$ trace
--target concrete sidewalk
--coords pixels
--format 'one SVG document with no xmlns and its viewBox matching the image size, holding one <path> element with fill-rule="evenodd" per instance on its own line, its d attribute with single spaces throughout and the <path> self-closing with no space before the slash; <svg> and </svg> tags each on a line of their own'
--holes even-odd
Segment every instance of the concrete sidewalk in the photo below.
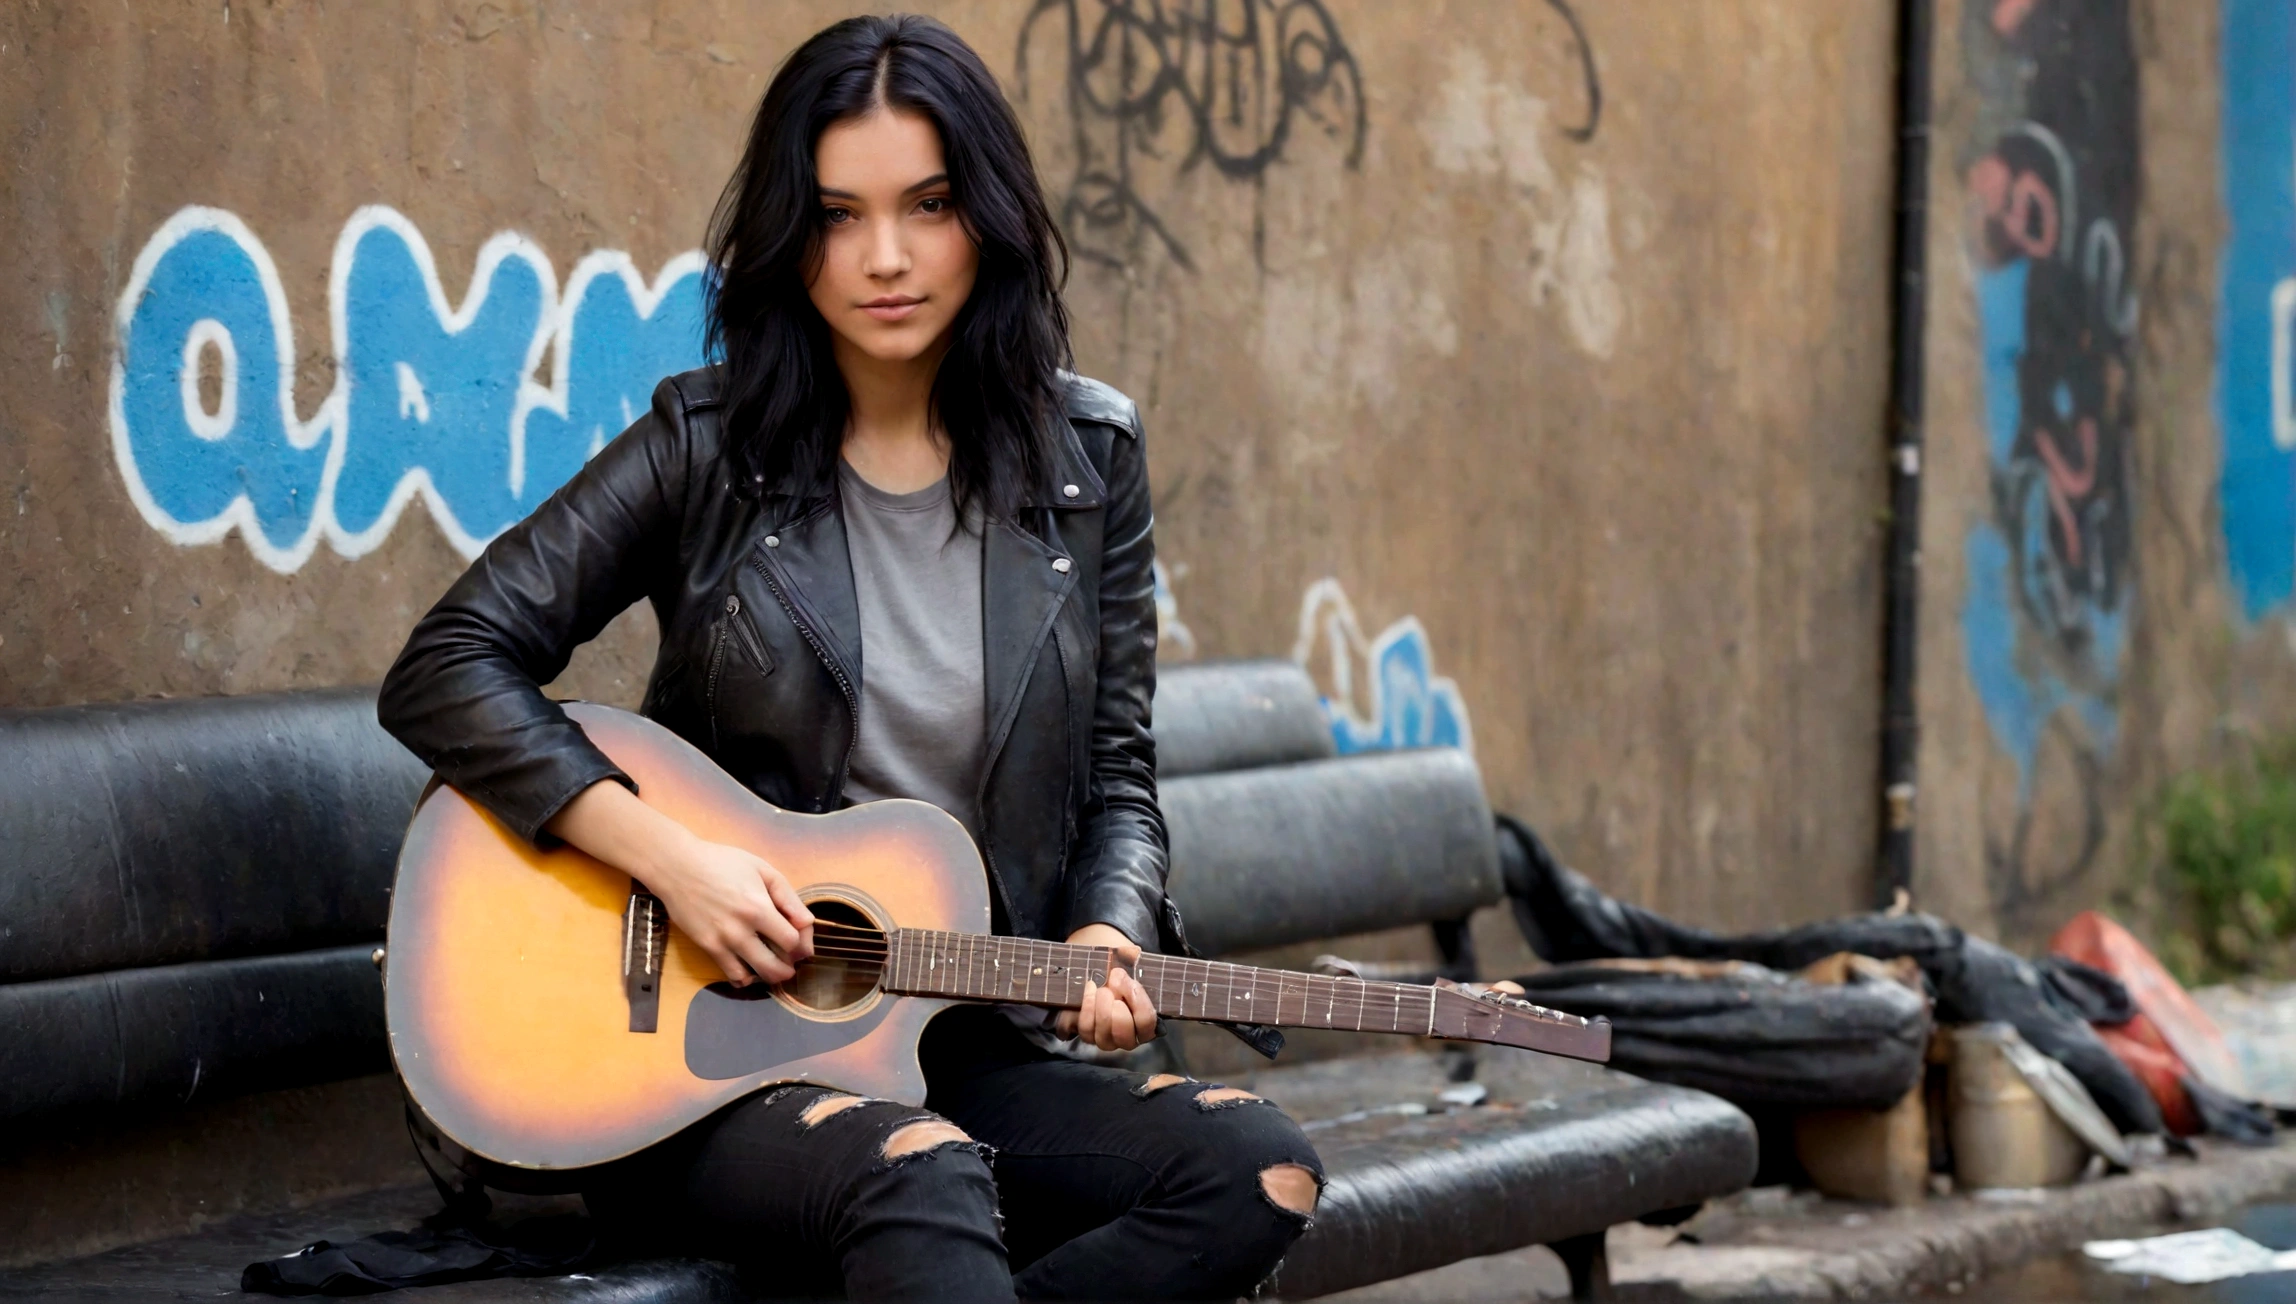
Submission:
<svg viewBox="0 0 2296 1304">
<path fill-rule="evenodd" d="M 1715 1203 L 1682 1228 L 1619 1227 L 1610 1232 L 1609 1251 L 1617 1297 L 1626 1300 L 1855 1299 L 1950 1291 L 2037 1257 L 2072 1250 L 2087 1240 L 2137 1234 L 2180 1224 L 2212 1224 L 2246 1203 L 2296 1195 L 2296 1141 L 2263 1150 L 2202 1143 L 2200 1160 L 2169 1159 L 2132 1173 L 2004 1199 L 1950 1196 L 1905 1209 L 1848 1203 L 1766 1187 Z M 1353 1304 L 1393 1301 L 1524 1300 L 1568 1297 L 1568 1283 L 1560 1263 L 1547 1249 L 1535 1248 L 1461 1263 L 1332 1297 Z"/>
</svg>

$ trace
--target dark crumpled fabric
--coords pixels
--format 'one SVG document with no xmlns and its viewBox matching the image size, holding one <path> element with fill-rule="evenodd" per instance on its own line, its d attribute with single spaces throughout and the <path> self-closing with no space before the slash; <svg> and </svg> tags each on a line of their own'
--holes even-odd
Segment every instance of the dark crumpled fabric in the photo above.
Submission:
<svg viewBox="0 0 2296 1304">
<path fill-rule="evenodd" d="M 386 1231 L 341 1244 L 322 1240 L 286 1257 L 249 1265 L 242 1274 L 241 1290 L 282 1295 L 352 1295 L 486 1278 L 556 1275 L 574 1270 L 591 1257 L 595 1244 L 588 1218 L 570 1214 L 530 1219 L 507 1226 L 464 1220 L 442 1213 L 407 1231 Z"/>
<path fill-rule="evenodd" d="M 2034 962 L 2046 983 L 2045 994 L 2052 1003 L 2093 1025 L 2118 1026 L 2128 1023 L 2140 1011 L 2125 985 L 2111 974 L 2082 962 L 2058 955 L 2048 955 Z"/>
<path fill-rule="evenodd" d="M 2084 1017 L 2068 1008 L 2074 1001 L 2035 964 L 1932 916 L 1867 914 L 1733 937 L 1683 925 L 1651 911 L 1609 898 L 1582 876 L 1562 866 L 1534 831 L 1508 815 L 1497 816 L 1501 863 L 1515 919 L 1536 954 L 1551 963 L 1619 957 L 1743 960 L 1781 970 L 1796 970 L 1843 950 L 1883 960 L 1909 955 L 1921 966 L 1942 1023 L 2009 1022 L 2032 1045 L 2071 1070 L 2123 1134 L 2164 1132 L 2159 1108 L 2140 1082 L 2097 1037 Z"/>
<path fill-rule="evenodd" d="M 2275 1130 L 2276 1118 L 2272 1110 L 2260 1103 L 2244 1100 L 2206 1084 L 2195 1076 L 2187 1075 L 2182 1083 L 2207 1133 L 2246 1146 L 2264 1147 L 2276 1144 Z"/>
<path fill-rule="evenodd" d="M 1705 979 L 1573 963 L 1516 978 L 1539 1003 L 1587 1017 L 1605 1016 L 1612 1021 L 1611 1066 L 1650 1079 L 1704 1090 L 1745 1108 L 1888 1108 L 1920 1082 L 1932 1023 L 1927 1001 L 1917 992 L 1890 980 L 1821 986 L 1753 966 L 1739 966 L 1745 973 Z"/>
</svg>

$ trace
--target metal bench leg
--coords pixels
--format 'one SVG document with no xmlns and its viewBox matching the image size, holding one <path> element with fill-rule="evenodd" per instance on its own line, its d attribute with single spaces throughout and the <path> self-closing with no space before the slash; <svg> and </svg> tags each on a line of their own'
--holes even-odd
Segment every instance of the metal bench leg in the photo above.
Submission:
<svg viewBox="0 0 2296 1304">
<path fill-rule="evenodd" d="M 1432 922 L 1431 928 L 1441 959 L 1441 974 L 1458 982 L 1472 982 L 1480 979 L 1469 919 L 1464 919 Z"/>
<path fill-rule="evenodd" d="M 1607 1257 L 1605 1232 L 1596 1232 L 1555 1242 L 1550 1246 L 1563 1261 L 1570 1279 L 1571 1297 L 1574 1301 L 1598 1301 L 1612 1299 L 1612 1294 Z"/>
</svg>

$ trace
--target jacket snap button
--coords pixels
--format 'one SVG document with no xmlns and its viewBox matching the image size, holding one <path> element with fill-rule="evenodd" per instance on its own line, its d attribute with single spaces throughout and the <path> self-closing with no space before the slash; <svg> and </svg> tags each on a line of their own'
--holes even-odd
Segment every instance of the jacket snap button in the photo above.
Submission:
<svg viewBox="0 0 2296 1304">
<path fill-rule="evenodd" d="M 777 535 L 767 535 L 764 540 L 765 545 L 770 548 L 778 548 L 780 541 Z"/>
<path fill-rule="evenodd" d="M 1065 497 L 1074 498 L 1080 496 L 1080 487 L 1074 484 L 1068 484 L 1063 486 L 1062 491 Z"/>
<path fill-rule="evenodd" d="M 1056 572 L 1067 573 L 1071 568 L 1071 560 L 1064 557 L 1053 560 L 1052 565 Z"/>
</svg>

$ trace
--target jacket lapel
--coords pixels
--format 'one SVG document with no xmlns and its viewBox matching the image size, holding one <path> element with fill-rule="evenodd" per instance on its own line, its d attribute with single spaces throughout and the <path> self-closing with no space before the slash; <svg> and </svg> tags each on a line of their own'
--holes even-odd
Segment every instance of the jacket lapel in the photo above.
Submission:
<svg viewBox="0 0 2296 1304">
<path fill-rule="evenodd" d="M 1077 572 L 1070 558 L 1009 520 L 990 524 L 983 545 L 983 594 L 984 680 L 989 737 L 982 770 L 984 794 L 1042 648 L 1062 603 L 1075 583 Z"/>
<path fill-rule="evenodd" d="M 1045 641 L 1063 604 L 1082 572 L 1060 541 L 1059 519 L 1063 512 L 1101 508 L 1106 492 L 1070 421 L 1055 417 L 1052 480 L 1031 493 L 1020 515 L 1045 522 L 1046 541 L 1010 520 L 991 523 L 984 541 L 983 605 L 984 661 L 988 739 L 982 770 L 981 792 L 984 796 Z"/>
<path fill-rule="evenodd" d="M 835 495 L 809 499 L 786 499 L 766 518 L 793 517 L 770 529 L 754 547 L 752 555 L 766 568 L 801 623 L 822 641 L 822 649 L 832 661 L 831 670 L 842 672 L 857 693 L 862 680 L 863 651 L 857 598 L 847 536 Z"/>
</svg>

